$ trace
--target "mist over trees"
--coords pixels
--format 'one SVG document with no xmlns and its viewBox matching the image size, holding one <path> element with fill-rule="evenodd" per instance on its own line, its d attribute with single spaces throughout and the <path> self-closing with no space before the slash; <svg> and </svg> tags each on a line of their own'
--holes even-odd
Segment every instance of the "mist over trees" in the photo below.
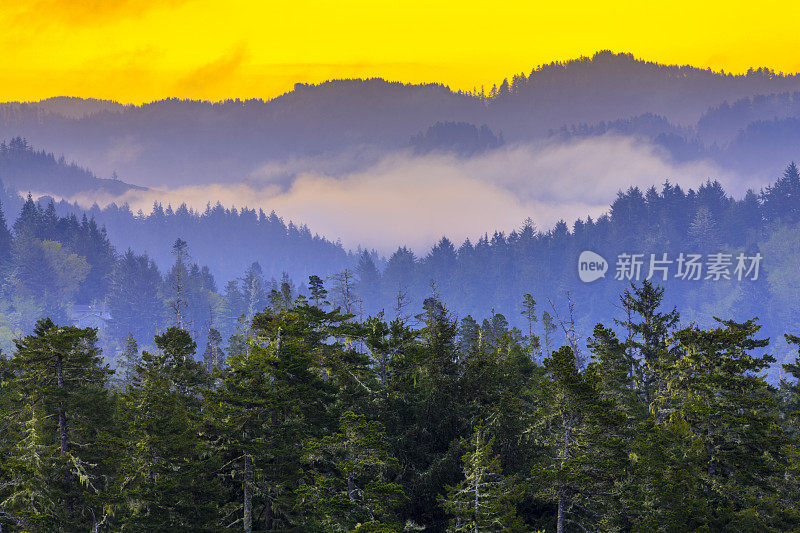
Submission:
<svg viewBox="0 0 800 533">
<path fill-rule="evenodd" d="M 493 87 L 456 94 L 441 85 L 406 85 L 381 80 L 340 80 L 296 90 L 270 101 L 193 102 L 170 100 L 132 107 L 105 101 L 59 98 L 32 104 L 0 104 L 0 530 L 17 531 L 255 531 L 357 532 L 787 531 L 800 529 L 800 172 L 795 164 L 800 79 L 759 69 L 742 76 L 636 61 L 630 56 L 611 53 L 538 67 Z M 624 187 L 609 206 L 607 214 L 559 222 L 545 231 L 533 219 L 459 243 L 444 235 L 427 251 L 401 246 L 386 256 L 364 248 L 349 250 L 274 212 L 209 203 L 204 210 L 158 203 L 135 213 L 124 202 L 86 209 L 52 196 L 102 190 L 115 196 L 133 187 L 118 179 L 104 179 L 66 159 L 34 148 L 30 142 L 91 162 L 99 173 L 140 183 L 140 177 L 175 185 L 250 178 L 266 160 L 317 157 L 344 173 L 385 153 L 454 154 L 460 160 L 501 148 L 504 144 L 540 138 L 556 142 L 611 135 L 646 139 L 678 162 L 713 160 L 772 173 L 769 185 L 734 197 L 716 180 L 687 190 L 665 179 L 657 188 Z M 605 262 L 608 270 L 582 282 L 579 259 L 585 251 Z M 281 186 L 292 182 L 289 166 L 276 178 Z"/>
<path fill-rule="evenodd" d="M 113 195 L 118 195 L 130 189 L 142 189 L 115 179 L 99 179 L 90 171 L 79 166 L 73 162 L 68 163 L 63 156 L 56 158 L 53 153 L 48 153 L 43 150 L 35 150 L 24 138 L 17 136 L 6 142 L 0 140 L 0 178 L 5 186 L 17 190 L 31 190 L 41 193 L 55 193 L 63 195 L 70 195 L 91 190 L 106 192 Z"/>
<path fill-rule="evenodd" d="M 625 282 L 651 277 L 667 287 L 667 303 L 682 308 L 684 319 L 708 328 L 719 315 L 741 320 L 757 315 L 764 323 L 764 333 L 776 340 L 791 329 L 800 314 L 795 297 L 800 249 L 798 238 L 800 183 L 797 167 L 791 163 L 776 182 L 757 193 L 751 190 L 739 200 L 729 196 L 719 183 L 710 181 L 693 191 L 668 183 L 643 191 L 634 187 L 621 191 L 605 216 L 577 220 L 570 226 L 564 221 L 543 232 L 529 219 L 509 234 L 497 232 L 457 244 L 445 237 L 422 256 L 402 246 L 386 258 L 367 250 L 346 251 L 341 245 L 313 235 L 307 227 L 284 222 L 276 213 L 208 206 L 204 212 L 156 204 L 150 213 L 133 213 L 124 206 L 86 211 L 64 202 L 24 200 L 7 191 L 2 200 L 5 223 L 0 230 L 0 247 L 6 279 L 0 312 L 0 340 L 7 349 L 43 315 L 60 322 L 98 326 L 101 347 L 112 360 L 124 352 L 129 336 L 143 348 L 171 325 L 188 331 L 202 356 L 215 360 L 237 346 L 236 332 L 262 309 L 285 310 L 299 295 L 318 304 L 326 301 L 361 319 L 379 315 L 410 320 L 429 296 L 440 298 L 457 317 L 475 316 L 494 308 L 495 320 L 539 336 L 551 347 L 567 322 L 571 323 L 571 345 L 578 350 L 594 325 L 613 312 L 615 299 Z M 725 273 L 678 277 L 678 259 L 689 254 L 729 261 Z M 610 265 L 605 276 L 589 284 L 577 276 L 578 256 L 587 249 L 601 255 Z M 624 277 L 617 262 L 626 254 L 639 254 L 641 265 Z M 738 270 L 737 258 L 752 258 L 759 254 L 763 259 L 757 270 Z M 651 257 L 668 260 L 671 272 L 649 271 Z M 775 341 L 781 363 L 791 352 L 787 345 Z M 771 365 L 771 381 L 779 379 L 780 366 Z M 530 317 L 537 307 L 542 319 L 533 324 Z"/>
<path fill-rule="evenodd" d="M 104 179 L 116 174 L 127 183 L 151 187 L 266 180 L 283 184 L 305 168 L 303 161 L 314 160 L 313 168 L 335 176 L 361 169 L 381 156 L 408 148 L 411 137 L 425 137 L 437 123 L 466 123 L 478 128 L 484 125 L 510 145 L 544 139 L 563 128 L 593 128 L 597 132 L 619 129 L 600 124 L 632 120 L 625 133 L 661 144 L 679 161 L 700 156 L 712 158 L 725 168 L 757 174 L 765 180 L 795 155 L 798 140 L 796 94 L 800 89 L 800 78 L 757 68 L 739 76 L 686 66 L 662 65 L 607 51 L 574 60 L 539 66 L 491 86 L 460 94 L 438 84 L 414 85 L 388 82 L 384 80 L 333 80 L 317 85 L 297 84 L 294 90 L 271 100 L 233 100 L 216 103 L 171 99 L 135 106 L 123 106 L 111 102 L 54 98 L 40 102 L 0 104 L 0 138 L 25 137 L 30 142 L 88 166 Z M 437 136 L 436 147 L 460 146 L 461 129 Z M 40 193 L 59 194 L 73 193 L 79 185 L 56 183 Z M 287 167 L 276 175 L 263 171 L 271 165 Z M 657 140 L 661 134 L 675 135 L 675 139 Z"/>
</svg>

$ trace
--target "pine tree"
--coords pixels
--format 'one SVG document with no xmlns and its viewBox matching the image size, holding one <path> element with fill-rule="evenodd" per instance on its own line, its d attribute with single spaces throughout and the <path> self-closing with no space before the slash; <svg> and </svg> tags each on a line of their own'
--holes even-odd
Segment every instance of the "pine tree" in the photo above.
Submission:
<svg viewBox="0 0 800 533">
<path fill-rule="evenodd" d="M 10 458 L 12 475 L 19 483 L 7 502 L 9 511 L 35 527 L 53 531 L 70 531 L 95 527 L 105 516 L 102 500 L 107 476 L 112 469 L 104 442 L 104 435 L 110 428 L 110 402 L 105 382 L 113 372 L 103 364 L 97 344 L 96 329 L 57 326 L 48 319 L 41 319 L 31 334 L 16 342 L 16 352 L 10 362 L 14 371 L 13 384 L 20 406 L 16 421 L 22 428 L 22 442 Z"/>
<path fill-rule="evenodd" d="M 551 355 L 553 348 L 553 334 L 556 330 L 556 326 L 551 315 L 546 310 L 542 312 L 543 335 L 545 354 L 546 358 Z"/>
<path fill-rule="evenodd" d="M 773 186 L 768 186 L 762 194 L 763 209 L 765 217 L 768 222 L 782 221 L 791 224 L 800 220 L 800 210 L 797 206 L 800 199 L 800 171 L 794 161 L 784 170 L 784 174 Z"/>
<path fill-rule="evenodd" d="M 788 436 L 796 440 L 800 437 L 800 361 L 796 358 L 794 362 L 788 363 L 782 365 L 784 371 L 791 377 L 793 381 L 782 379 L 780 384 L 781 400 L 781 416 L 784 429 Z M 800 337 L 786 333 L 785 338 L 788 343 L 798 347 L 798 353 L 800 353 Z"/>
<path fill-rule="evenodd" d="M 509 533 L 526 531 L 525 526 L 516 514 L 516 505 L 522 497 L 522 486 L 513 478 L 502 474 L 499 456 L 492 454 L 493 439 L 487 440 L 483 429 L 479 426 L 470 440 L 468 452 L 463 456 L 463 470 L 464 478 L 458 485 L 447 487 L 447 497 L 440 497 L 440 504 L 452 517 L 447 531 L 454 533 L 469 533 L 500 532 Z"/>
<path fill-rule="evenodd" d="M 403 500 L 402 487 L 386 478 L 387 474 L 396 467 L 397 461 L 391 455 L 383 426 L 380 422 L 368 420 L 365 416 L 348 411 L 340 416 L 338 431 L 319 439 L 313 439 L 305 446 L 304 457 L 309 466 L 308 480 L 301 486 L 299 506 L 312 521 L 308 521 L 325 531 L 351 531 L 363 522 L 378 522 L 384 524 L 397 524 L 393 511 Z"/>
<path fill-rule="evenodd" d="M 119 365 L 122 369 L 122 380 L 125 387 L 129 387 L 133 381 L 137 368 L 141 361 L 139 354 L 138 345 L 132 333 L 129 333 L 128 337 L 126 338 L 124 347 Z"/>
<path fill-rule="evenodd" d="M 787 456 L 789 463 L 786 474 L 787 482 L 784 488 L 786 500 L 796 501 L 800 494 L 800 436 L 800 358 L 795 358 L 795 362 L 782 365 L 784 371 L 791 376 L 793 382 L 786 379 L 781 380 L 779 393 L 781 422 L 785 433 L 792 441 L 787 448 Z M 800 336 L 786 334 L 785 338 L 790 345 L 797 346 L 800 354 Z"/>
<path fill-rule="evenodd" d="M 288 273 L 284 272 L 280 284 L 277 283 L 273 280 L 272 284 L 273 288 L 271 289 L 268 297 L 270 302 L 270 306 L 274 312 L 278 312 L 291 309 L 294 305 L 294 297 L 295 291 L 294 286 L 289 277 Z"/>
<path fill-rule="evenodd" d="M 619 440 L 628 456 L 629 461 L 619 461 L 615 482 L 615 504 L 605 507 L 601 522 L 604 530 L 629 530 L 654 514 L 653 504 L 667 492 L 663 488 L 669 486 L 663 475 L 669 468 L 663 456 L 664 441 L 672 437 L 656 426 L 649 412 L 649 405 L 641 401 L 631 377 L 631 363 L 628 343 L 620 341 L 610 328 L 597 324 L 588 344 L 594 358 L 591 367 L 597 371 L 599 378 L 599 394 L 602 399 L 611 403 L 619 412 L 620 421 L 617 425 L 608 428 L 609 436 Z M 671 481 L 680 486 L 676 475 Z"/>
<path fill-rule="evenodd" d="M 409 336 L 398 329 L 395 344 L 401 346 L 392 361 L 390 388 L 383 421 L 387 429 L 396 440 L 395 449 L 403 451 L 401 482 L 406 488 L 406 494 L 414 504 L 410 516 L 413 521 L 425 525 L 445 522 L 447 518 L 442 508 L 428 495 L 442 493 L 447 485 L 457 483 L 460 475 L 460 449 L 450 445 L 471 430 L 469 414 L 473 408 L 464 398 L 459 382 L 460 372 L 456 322 L 439 300 L 431 297 L 424 302 L 425 313 L 420 316 L 425 327 Z"/>
<path fill-rule="evenodd" d="M 664 414 L 665 424 L 678 428 L 684 437 L 676 443 L 689 463 L 694 466 L 693 474 L 698 481 L 699 492 L 693 495 L 695 501 L 702 501 L 707 509 L 695 514 L 693 527 L 717 530 L 731 529 L 764 530 L 777 527 L 785 527 L 779 495 L 787 460 L 785 453 L 786 438 L 781 430 L 775 396 L 761 373 L 776 359 L 768 353 L 752 353 L 767 346 L 768 340 L 754 338 L 761 327 L 752 320 L 746 322 L 720 321 L 720 327 L 704 331 L 692 325 L 675 333 L 682 355 L 674 364 L 668 377 L 668 385 L 655 400 L 655 407 Z"/>
<path fill-rule="evenodd" d="M 241 281 L 242 288 L 242 292 L 245 302 L 245 310 L 243 314 L 250 321 L 257 313 L 261 312 L 267 307 L 269 302 L 261 267 L 258 262 L 254 262 L 248 269 Z"/>
<path fill-rule="evenodd" d="M 166 317 L 166 306 L 160 295 L 164 289 L 162 277 L 155 263 L 146 255 L 136 255 L 129 249 L 116 263 L 111 275 L 110 289 L 107 298 L 110 319 L 108 325 L 111 335 L 117 338 L 130 334 L 140 343 L 149 342 L 164 324 Z"/>
<path fill-rule="evenodd" d="M 214 472 L 198 470 L 204 465 L 205 446 L 199 435 L 201 421 L 200 412 L 201 399 L 208 389 L 209 378 L 202 364 L 193 360 L 196 346 L 187 332 L 174 327 L 155 338 L 158 353 L 143 352 L 130 387 L 123 395 L 124 413 L 127 422 L 123 436 L 124 446 L 118 490 L 122 496 L 117 511 L 119 528 L 124 531 L 158 530 L 209 531 L 214 511 L 213 490 Z"/>
<path fill-rule="evenodd" d="M 189 305 L 187 299 L 187 285 L 189 274 L 188 270 L 189 263 L 188 243 L 180 238 L 177 238 L 172 247 L 172 253 L 175 258 L 175 262 L 168 275 L 171 292 L 170 307 L 173 317 L 173 326 L 182 329 L 188 328 L 191 324 L 187 322 L 186 312 Z"/>
<path fill-rule="evenodd" d="M 223 367 L 225 357 L 221 347 L 222 341 L 222 337 L 218 330 L 212 327 L 209 331 L 207 345 L 202 357 L 207 371 L 211 372 L 215 369 Z"/>
<path fill-rule="evenodd" d="M 536 303 L 531 294 L 526 293 L 523 298 L 523 309 L 521 313 L 525 318 L 528 323 L 529 331 L 528 337 L 531 344 L 533 347 L 534 341 L 533 324 L 537 322 L 538 318 L 536 314 Z"/>
<path fill-rule="evenodd" d="M 28 194 L 19 216 L 16 220 L 13 226 L 15 237 L 17 239 L 43 238 L 40 234 L 40 215 L 35 202 L 34 202 L 30 193 Z"/>
<path fill-rule="evenodd" d="M 653 399 L 666 385 L 663 378 L 664 374 L 673 361 L 674 357 L 668 344 L 668 340 L 679 322 L 679 315 L 676 308 L 668 312 L 659 311 L 663 300 L 664 289 L 658 287 L 646 279 L 640 286 L 632 284 L 630 289 L 626 289 L 620 299 L 623 310 L 627 315 L 625 320 L 614 321 L 626 329 L 626 354 L 630 382 L 645 406 L 649 406 Z"/>
<path fill-rule="evenodd" d="M 545 451 L 538 465 L 533 469 L 532 478 L 537 480 L 536 493 L 557 505 L 556 532 L 562 533 L 570 522 L 583 530 L 598 526 L 604 509 L 614 505 L 615 481 L 621 466 L 625 464 L 624 443 L 615 430 L 625 420 L 612 399 L 602 397 L 598 365 L 590 365 L 583 372 L 579 372 L 572 348 L 564 346 L 543 361 L 549 379 L 544 382 L 533 429 Z"/>
<path fill-rule="evenodd" d="M 229 334 L 233 332 L 237 326 L 240 320 L 246 318 L 248 313 L 248 304 L 245 295 L 240 288 L 240 280 L 231 280 L 226 283 L 222 300 L 220 317 L 220 321 L 224 326 L 223 334 Z"/>
<path fill-rule="evenodd" d="M 698 208 L 694 218 L 689 226 L 688 235 L 690 242 L 695 246 L 697 251 L 703 253 L 707 253 L 716 252 L 721 242 L 721 238 L 717 223 L 709 209 L 705 205 Z"/>
<path fill-rule="evenodd" d="M 246 341 L 241 350 L 230 354 L 226 375 L 218 389 L 210 394 L 204 406 L 208 426 L 214 437 L 216 453 L 226 475 L 226 484 L 235 497 L 223 507 L 227 516 L 236 516 L 235 522 L 249 532 L 254 526 L 255 509 L 260 507 L 266 530 L 288 528 L 295 523 L 294 508 L 296 491 L 299 486 L 302 444 L 330 426 L 329 404 L 332 400 L 333 383 L 322 378 L 322 364 L 327 355 L 340 349 L 337 343 L 325 344 L 326 339 L 337 336 L 337 332 L 327 326 L 343 320 L 336 312 L 326 313 L 316 308 L 306 306 L 278 313 L 264 312 L 256 315 Z"/>
<path fill-rule="evenodd" d="M 308 288 L 309 290 L 309 298 L 313 305 L 320 308 L 326 303 L 325 299 L 328 294 L 324 287 L 324 283 L 320 277 L 312 274 L 309 278 Z"/>
<path fill-rule="evenodd" d="M 367 250 L 363 250 L 360 255 L 356 270 L 357 280 L 357 292 L 363 299 L 367 312 L 371 313 L 380 308 L 380 302 L 379 300 L 381 288 L 380 284 L 381 278 L 379 270 L 376 266 L 372 256 Z"/>
<path fill-rule="evenodd" d="M 8 228 L 6 219 L 1 205 L 0 207 L 0 265 L 7 263 L 11 257 L 13 238 Z"/>
</svg>

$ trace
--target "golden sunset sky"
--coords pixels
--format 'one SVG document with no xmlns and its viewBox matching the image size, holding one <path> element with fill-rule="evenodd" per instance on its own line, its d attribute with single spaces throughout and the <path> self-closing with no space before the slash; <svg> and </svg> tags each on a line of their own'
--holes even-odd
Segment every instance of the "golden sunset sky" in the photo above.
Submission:
<svg viewBox="0 0 800 533">
<path fill-rule="evenodd" d="M 170 97 L 206 99 L 273 97 L 291 89 L 295 82 L 318 82 L 333 78 L 378 77 L 407 82 L 442 82 L 454 89 L 487 88 L 518 72 L 528 73 L 537 65 L 591 54 L 602 49 L 633 53 L 636 57 L 671 64 L 688 64 L 739 73 L 752 66 L 766 66 L 782 72 L 800 72 L 800 2 L 748 1 L 599 2 L 578 0 L 570 2 L 382 1 L 332 1 L 86 0 L 81 1 L 33 0 L 0 6 L 0 100 L 33 100 L 62 95 L 113 99 L 130 104 Z"/>
</svg>

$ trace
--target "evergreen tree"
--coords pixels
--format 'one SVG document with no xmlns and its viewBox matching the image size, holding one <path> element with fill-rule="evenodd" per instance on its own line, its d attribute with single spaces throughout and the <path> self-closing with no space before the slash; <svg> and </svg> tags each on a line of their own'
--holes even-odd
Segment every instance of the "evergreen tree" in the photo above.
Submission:
<svg viewBox="0 0 800 533">
<path fill-rule="evenodd" d="M 258 313 L 264 311 L 269 302 L 261 267 L 258 262 L 254 262 L 248 269 L 241 281 L 242 291 L 245 302 L 245 312 L 243 313 L 249 321 Z"/>
<path fill-rule="evenodd" d="M 800 171 L 794 161 L 784 171 L 782 177 L 773 185 L 766 188 L 762 193 L 764 215 L 767 221 L 772 222 L 780 220 L 790 224 L 800 221 L 800 209 L 797 204 L 800 200 Z"/>
<path fill-rule="evenodd" d="M 136 255 L 129 249 L 119 260 L 115 266 L 111 276 L 110 290 L 107 299 L 110 317 L 108 325 L 110 334 L 117 339 L 131 333 L 136 341 L 140 343 L 149 342 L 165 323 L 166 307 L 161 295 L 164 289 L 162 277 L 153 261 L 146 255 Z"/>
<path fill-rule="evenodd" d="M 792 381 L 786 379 L 782 379 L 780 384 L 781 400 L 781 418 L 784 429 L 788 436 L 796 440 L 800 437 L 800 362 L 796 357 L 794 362 L 788 363 L 782 365 L 784 371 L 791 377 Z M 798 353 L 800 353 L 800 337 L 786 333 L 785 338 L 788 343 L 798 347 Z"/>
<path fill-rule="evenodd" d="M 215 511 L 214 492 L 214 473 L 202 469 L 207 452 L 200 436 L 200 403 L 209 386 L 209 378 L 202 364 L 193 360 L 196 345 L 187 332 L 173 327 L 155 338 L 158 353 L 143 352 L 132 383 L 123 395 L 124 413 L 126 423 L 123 435 L 124 449 L 118 488 L 122 496 L 117 509 L 117 520 L 121 531 L 161 530 L 180 531 L 196 531 L 211 530 Z"/>
<path fill-rule="evenodd" d="M 11 258 L 13 238 L 8 228 L 6 218 L 1 206 L 0 207 L 0 265 L 7 263 Z"/>
<path fill-rule="evenodd" d="M 616 493 L 615 481 L 620 469 L 627 462 L 623 442 L 616 430 L 625 420 L 612 399 L 602 397 L 599 370 L 596 365 L 589 365 L 585 371 L 579 373 L 572 348 L 562 347 L 543 362 L 548 376 L 543 386 L 534 428 L 545 451 L 532 473 L 532 479 L 536 480 L 536 492 L 545 499 L 556 504 L 556 532 L 562 533 L 570 522 L 586 530 L 600 525 L 605 510 L 616 505 L 615 499 Z"/>
<path fill-rule="evenodd" d="M 235 480 L 237 486 L 228 488 L 234 496 L 224 507 L 226 516 L 237 516 L 236 520 L 247 532 L 254 527 L 255 508 L 260 508 L 266 530 L 290 527 L 297 522 L 293 510 L 301 476 L 300 470 L 302 447 L 298 446 L 331 426 L 328 410 L 333 395 L 332 383 L 323 379 L 321 370 L 325 354 L 339 350 L 338 344 L 329 345 L 324 343 L 326 339 L 337 336 L 334 325 L 343 319 L 335 312 L 325 313 L 310 307 L 300 307 L 291 311 L 259 313 L 254 319 L 249 338 L 241 350 L 230 354 L 227 374 L 217 390 L 211 394 L 203 407 L 216 444 L 215 448 L 227 480 Z"/>
<path fill-rule="evenodd" d="M 689 227 L 688 235 L 690 243 L 695 246 L 696 250 L 702 253 L 711 253 L 717 251 L 721 243 L 721 238 L 717 223 L 710 210 L 705 206 L 701 206 L 697 212 Z"/>
<path fill-rule="evenodd" d="M 129 387 L 132 383 L 141 360 L 139 354 L 138 344 L 132 333 L 129 333 L 128 337 L 126 338 L 125 343 L 118 366 L 122 367 L 122 380 L 125 387 Z"/>
<path fill-rule="evenodd" d="M 103 299 L 109 290 L 110 278 L 116 262 L 116 253 L 106 233 L 106 228 L 99 228 L 93 217 L 88 221 L 84 215 L 79 231 L 74 231 L 71 237 L 57 236 L 56 227 L 61 225 L 62 221 L 58 219 L 54 207 L 51 201 L 45 214 L 43 221 L 46 227 L 53 226 L 52 230 L 46 228 L 45 233 L 47 239 L 57 239 L 87 261 L 90 269 L 86 279 L 81 283 L 75 298 L 78 303 L 89 304 Z"/>
<path fill-rule="evenodd" d="M 39 211 L 29 192 L 24 203 L 21 211 L 13 226 L 15 237 L 17 239 L 43 238 L 40 232 L 40 215 Z"/>
<path fill-rule="evenodd" d="M 553 335 L 556 329 L 556 326 L 551 315 L 546 310 L 542 312 L 543 335 L 545 356 L 549 357 L 552 352 L 554 346 L 553 343 Z"/>
<path fill-rule="evenodd" d="M 360 523 L 397 524 L 393 511 L 403 499 L 402 487 L 387 479 L 387 474 L 396 467 L 397 461 L 391 455 L 383 426 L 380 422 L 370 421 L 364 416 L 348 411 L 339 418 L 339 431 L 319 439 L 313 439 L 305 446 L 305 459 L 309 465 L 309 478 L 300 488 L 300 500 L 298 504 L 311 527 L 317 526 L 323 531 L 353 531 Z"/>
<path fill-rule="evenodd" d="M 273 286 L 269 294 L 270 307 L 272 308 L 273 312 L 278 312 L 291 309 L 294 305 L 294 287 L 287 273 L 284 272 L 280 284 L 276 283 L 273 279 Z"/>
<path fill-rule="evenodd" d="M 440 497 L 440 503 L 452 518 L 447 531 L 455 533 L 516 532 L 526 531 L 525 526 L 516 514 L 516 505 L 522 495 L 522 486 L 512 477 L 504 476 L 501 469 L 499 456 L 493 454 L 492 445 L 494 439 L 486 439 L 483 428 L 478 427 L 470 440 L 469 448 L 463 459 L 463 469 L 464 479 L 457 485 L 448 487 L 446 497 Z"/>
<path fill-rule="evenodd" d="M 167 277 L 168 284 L 170 289 L 170 297 L 169 304 L 172 316 L 173 326 L 179 329 L 187 329 L 192 325 L 187 322 L 186 312 L 189 305 L 187 298 L 187 286 L 189 274 L 189 262 L 188 243 L 179 237 L 172 245 L 172 254 L 175 258 L 175 262 Z"/>
<path fill-rule="evenodd" d="M 645 279 L 640 286 L 632 284 L 630 289 L 626 289 L 620 299 L 623 310 L 626 314 L 626 320 L 616 320 L 617 324 L 626 329 L 626 356 L 630 383 L 637 392 L 642 402 L 647 406 L 666 385 L 663 378 L 674 357 L 668 344 L 668 340 L 679 322 L 679 314 L 675 308 L 668 312 L 661 311 L 664 289 L 657 286 Z"/>
<path fill-rule="evenodd" d="M 773 355 L 752 353 L 767 346 L 768 340 L 754 338 L 760 327 L 752 320 L 746 322 L 720 321 L 720 327 L 704 331 L 692 325 L 675 333 L 682 355 L 671 368 L 668 385 L 654 402 L 659 412 L 664 413 L 665 423 L 679 428 L 684 437 L 675 443 L 681 447 L 682 454 L 693 467 L 700 491 L 692 496 L 698 502 L 703 502 L 705 508 L 696 509 L 689 524 L 694 528 L 753 530 L 785 529 L 790 518 L 780 502 L 782 480 L 787 461 L 785 451 L 786 438 L 781 430 L 775 396 L 761 374 L 774 360 Z"/>
<path fill-rule="evenodd" d="M 17 410 L 13 421 L 20 430 L 22 440 L 9 459 L 13 490 L 2 505 L 21 523 L 36 530 L 65 531 L 93 529 L 107 518 L 103 500 L 112 466 L 104 443 L 111 424 L 111 406 L 106 383 L 112 371 L 103 364 L 97 344 L 96 330 L 57 326 L 47 318 L 36 323 L 33 333 L 16 342 L 16 351 L 10 363 L 13 370 L 12 385 L 16 393 Z"/>
<path fill-rule="evenodd" d="M 357 284 L 357 292 L 363 298 L 366 311 L 370 313 L 377 311 L 380 307 L 381 276 L 372 256 L 367 250 L 363 250 L 360 255 L 356 268 Z"/>
<path fill-rule="evenodd" d="M 43 241 L 33 238 L 26 239 L 18 238 L 14 242 L 11 272 L 8 281 L 16 298 L 30 301 L 39 308 L 39 318 L 44 315 L 65 321 L 69 319 L 71 306 L 81 283 L 86 277 L 89 271 L 89 266 L 83 258 L 71 252 L 56 241 Z"/>
<path fill-rule="evenodd" d="M 312 274 L 309 278 L 308 288 L 309 292 L 309 298 L 313 305 L 320 308 L 326 303 L 325 299 L 328 294 L 324 287 L 324 283 L 320 277 Z"/>
<path fill-rule="evenodd" d="M 523 296 L 523 309 L 521 313 L 525 318 L 528 323 L 529 332 L 528 337 L 532 343 L 534 338 L 533 329 L 533 324 L 537 322 L 538 318 L 536 314 L 536 303 L 531 294 L 527 293 Z"/>
<path fill-rule="evenodd" d="M 219 319 L 224 328 L 223 333 L 228 334 L 233 332 L 236 328 L 240 320 L 245 318 L 248 313 L 248 306 L 245 295 L 240 288 L 240 280 L 231 280 L 226 283 L 222 300 Z"/>
<path fill-rule="evenodd" d="M 206 348 L 203 354 L 203 360 L 208 372 L 212 372 L 215 368 L 220 368 L 224 365 L 225 359 L 225 355 L 221 348 L 222 341 L 222 337 L 217 329 L 211 328 L 209 332 Z"/>
</svg>

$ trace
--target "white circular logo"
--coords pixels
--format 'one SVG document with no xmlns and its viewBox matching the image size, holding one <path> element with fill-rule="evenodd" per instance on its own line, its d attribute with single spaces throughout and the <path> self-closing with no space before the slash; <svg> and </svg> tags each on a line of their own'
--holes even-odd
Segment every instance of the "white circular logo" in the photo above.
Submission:
<svg viewBox="0 0 800 533">
<path fill-rule="evenodd" d="M 600 278 L 604 277 L 608 269 L 608 262 L 600 255 L 592 251 L 583 251 L 580 255 L 578 261 L 578 274 L 581 281 L 587 283 L 592 282 Z"/>
</svg>

